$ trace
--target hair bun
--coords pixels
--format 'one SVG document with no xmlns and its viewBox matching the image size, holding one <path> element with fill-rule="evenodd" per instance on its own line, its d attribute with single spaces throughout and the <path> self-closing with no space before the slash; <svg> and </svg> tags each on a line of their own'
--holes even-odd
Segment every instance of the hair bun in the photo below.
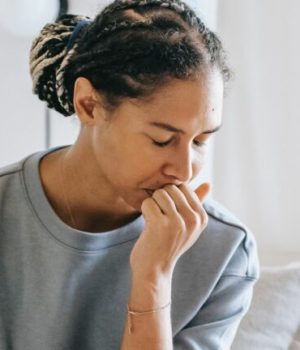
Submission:
<svg viewBox="0 0 300 350">
<path fill-rule="evenodd" d="M 39 99 L 46 101 L 49 108 L 53 108 L 60 113 L 66 116 L 74 115 L 73 101 L 70 101 L 64 87 L 63 80 L 64 71 L 69 59 L 76 49 L 76 44 L 70 49 L 70 39 L 78 23 L 84 20 L 91 21 L 88 17 L 67 14 L 60 17 L 56 22 L 46 24 L 42 29 L 39 35 L 33 40 L 30 52 L 30 72 L 33 84 L 33 93 L 38 95 Z"/>
</svg>

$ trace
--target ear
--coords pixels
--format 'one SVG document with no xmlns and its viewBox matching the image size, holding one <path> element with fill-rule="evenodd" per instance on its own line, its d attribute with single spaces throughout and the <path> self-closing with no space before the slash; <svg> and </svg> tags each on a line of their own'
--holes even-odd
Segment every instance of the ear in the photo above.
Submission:
<svg viewBox="0 0 300 350">
<path fill-rule="evenodd" d="M 99 96 L 92 85 L 89 80 L 83 77 L 78 77 L 75 82 L 74 87 L 73 101 L 75 112 L 83 125 L 87 126 L 91 126 L 95 124 L 96 120 L 99 115 L 99 111 L 104 112 L 103 108 L 101 106 L 101 99 L 99 102 Z"/>
</svg>

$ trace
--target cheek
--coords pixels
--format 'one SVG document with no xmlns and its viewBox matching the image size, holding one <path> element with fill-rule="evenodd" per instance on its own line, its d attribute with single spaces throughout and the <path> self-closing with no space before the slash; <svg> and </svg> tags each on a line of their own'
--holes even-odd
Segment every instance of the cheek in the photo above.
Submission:
<svg viewBox="0 0 300 350">
<path fill-rule="evenodd" d="M 123 149 L 122 154 L 118 154 L 114 160 L 115 166 L 114 164 L 115 173 L 122 177 L 122 183 L 131 186 L 137 183 L 142 182 L 150 176 L 152 176 L 153 173 L 158 166 L 156 157 L 151 157 L 145 156 L 145 151 L 141 148 L 136 147 L 133 149 Z"/>
</svg>

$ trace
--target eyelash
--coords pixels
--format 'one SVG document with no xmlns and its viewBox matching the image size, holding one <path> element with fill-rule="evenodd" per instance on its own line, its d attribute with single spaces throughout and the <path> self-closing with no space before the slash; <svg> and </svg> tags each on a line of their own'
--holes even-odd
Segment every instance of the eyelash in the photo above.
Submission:
<svg viewBox="0 0 300 350">
<path fill-rule="evenodd" d="M 166 147 L 172 140 L 171 138 L 171 140 L 164 142 L 160 142 L 153 140 L 152 140 L 155 145 L 161 148 Z M 202 147 L 206 145 L 206 143 L 204 142 L 197 142 L 196 140 L 196 146 L 198 147 Z"/>
</svg>

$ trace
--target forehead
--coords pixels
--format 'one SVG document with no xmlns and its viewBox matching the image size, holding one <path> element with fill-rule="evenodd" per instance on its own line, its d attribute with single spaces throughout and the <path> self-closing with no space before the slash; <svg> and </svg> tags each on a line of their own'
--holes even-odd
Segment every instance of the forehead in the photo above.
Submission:
<svg viewBox="0 0 300 350">
<path fill-rule="evenodd" d="M 197 112 L 201 111 L 205 112 L 211 105 L 217 103 L 217 101 L 223 94 L 223 83 L 221 78 L 216 74 L 210 74 L 196 80 L 173 80 L 167 85 L 158 90 L 152 97 L 149 103 L 144 105 L 145 107 L 154 108 L 158 106 L 164 108 L 181 112 L 182 110 L 186 113 L 191 114 L 195 111 Z"/>
<path fill-rule="evenodd" d="M 122 107 L 123 110 L 121 114 L 127 119 L 127 124 L 134 128 L 137 128 L 153 122 L 162 122 L 170 124 L 178 128 L 193 132 L 200 131 L 204 128 L 213 128 L 221 123 L 221 116 L 223 97 L 223 82 L 221 74 L 212 72 L 195 80 L 173 80 L 169 83 L 156 91 L 148 100 L 136 99 L 132 99 L 125 102 Z"/>
</svg>

